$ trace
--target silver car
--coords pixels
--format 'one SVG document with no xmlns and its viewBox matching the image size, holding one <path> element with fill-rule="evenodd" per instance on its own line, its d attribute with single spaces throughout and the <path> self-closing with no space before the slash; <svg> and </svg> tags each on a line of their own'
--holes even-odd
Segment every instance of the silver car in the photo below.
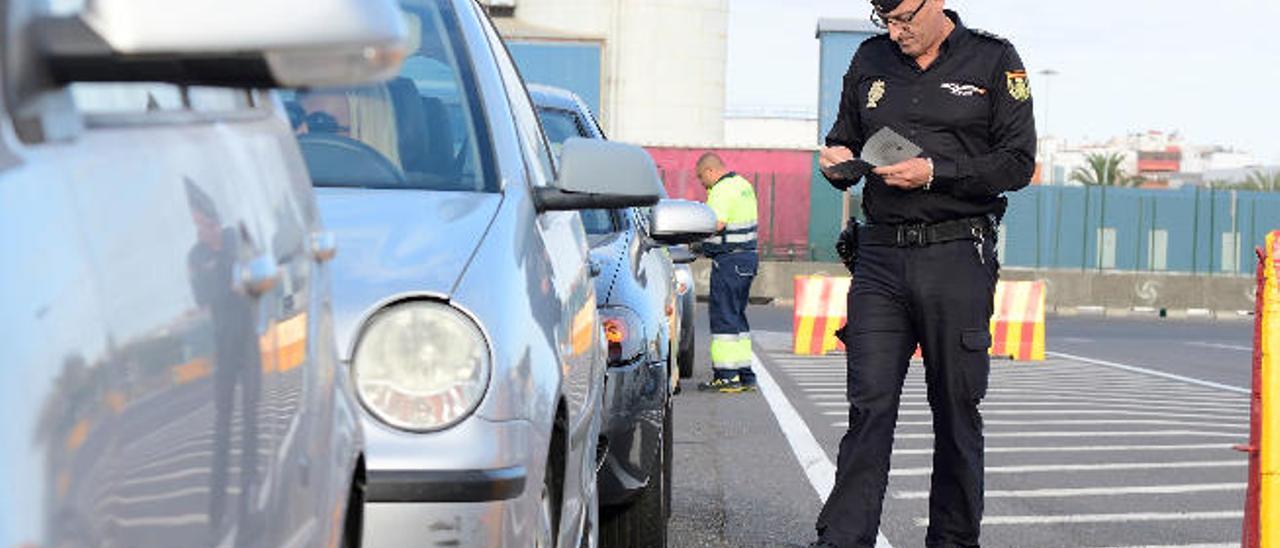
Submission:
<svg viewBox="0 0 1280 548">
<path fill-rule="evenodd" d="M 654 163 L 641 148 L 583 140 L 567 143 L 557 166 L 519 76 L 491 23 L 473 0 L 414 0 L 401 3 L 415 42 L 399 77 L 382 86 L 298 94 L 290 105 L 326 223 L 335 231 L 341 252 L 334 264 L 337 341 L 363 404 L 369 481 L 364 545 L 376 547 L 429 545 L 593 547 L 597 534 L 597 472 L 605 357 L 584 229 L 577 209 L 653 204 L 660 190 Z"/>
<path fill-rule="evenodd" d="M 6 355 L 0 397 L 0 547 L 337 546 L 357 540 L 361 485 L 359 412 L 347 377 L 339 373 L 333 341 L 326 265 L 334 252 L 331 238 L 324 235 L 304 166 L 280 103 L 271 93 L 250 88 L 370 82 L 395 74 L 406 36 L 399 15 L 391 3 L 362 0 L 285 1 L 268 7 L 246 0 L 220 2 L 216 18 L 207 9 L 159 10 L 135 0 L 97 0 L 83 13 L 45 13 L 46 1 L 0 1 L 6 20 L 0 36 L 8 62 L 1 77 L 7 109 L 0 110 L 0 287 L 0 331 Z M 266 19 L 274 10 L 301 6 L 327 15 Z M 311 34 L 299 37 L 294 26 L 307 26 Z"/>
<path fill-rule="evenodd" d="M 676 360 L 682 331 L 675 268 L 666 246 L 702 240 L 715 232 L 715 213 L 703 204 L 678 200 L 662 200 L 648 212 L 641 207 L 583 212 L 593 262 L 602 270 L 595 282 L 609 347 L 603 431 L 606 459 L 599 476 L 603 547 L 665 547 L 670 510 L 673 440 L 671 395 L 675 386 Z M 530 86 L 532 97 L 553 147 L 573 138 L 605 139 L 593 114 L 580 98 L 567 90 L 545 86 Z"/>
</svg>

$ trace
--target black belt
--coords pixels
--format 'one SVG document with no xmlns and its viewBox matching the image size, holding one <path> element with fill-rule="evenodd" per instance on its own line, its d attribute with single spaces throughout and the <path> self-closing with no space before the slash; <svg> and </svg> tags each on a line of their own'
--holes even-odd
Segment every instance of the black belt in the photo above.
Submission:
<svg viewBox="0 0 1280 548">
<path fill-rule="evenodd" d="M 870 225 L 862 226 L 859 235 L 859 245 L 867 245 L 905 247 L 922 247 L 934 244 L 963 240 L 981 240 L 993 235 L 995 224 L 989 217 L 973 217 L 964 219 L 933 224 Z"/>
</svg>

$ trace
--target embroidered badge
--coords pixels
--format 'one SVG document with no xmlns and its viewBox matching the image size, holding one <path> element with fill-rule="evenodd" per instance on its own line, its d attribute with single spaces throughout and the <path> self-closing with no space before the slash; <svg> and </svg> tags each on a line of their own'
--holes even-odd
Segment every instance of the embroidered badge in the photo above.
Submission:
<svg viewBox="0 0 1280 548">
<path fill-rule="evenodd" d="M 971 97 L 975 95 L 986 96 L 987 90 L 978 86 L 969 84 L 949 83 L 944 83 L 940 86 L 955 96 L 964 97 Z"/>
<path fill-rule="evenodd" d="M 1023 102 L 1031 98 L 1031 91 L 1028 78 L 1025 71 L 1011 71 L 1006 73 L 1008 89 L 1011 97 L 1018 101 Z"/>
<path fill-rule="evenodd" d="M 886 91 L 886 83 L 882 80 L 876 80 L 872 84 L 868 94 L 867 109 L 874 109 L 878 107 L 878 103 L 884 98 Z"/>
</svg>

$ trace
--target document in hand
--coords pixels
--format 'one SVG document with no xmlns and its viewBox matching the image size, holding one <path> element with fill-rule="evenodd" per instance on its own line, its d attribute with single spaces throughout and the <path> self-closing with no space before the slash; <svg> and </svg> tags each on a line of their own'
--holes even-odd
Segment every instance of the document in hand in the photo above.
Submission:
<svg viewBox="0 0 1280 548">
<path fill-rule="evenodd" d="M 896 164 L 918 156 L 923 152 L 921 148 L 906 138 L 886 126 L 878 131 L 865 143 L 861 155 L 862 160 L 876 167 L 882 167 Z"/>
</svg>

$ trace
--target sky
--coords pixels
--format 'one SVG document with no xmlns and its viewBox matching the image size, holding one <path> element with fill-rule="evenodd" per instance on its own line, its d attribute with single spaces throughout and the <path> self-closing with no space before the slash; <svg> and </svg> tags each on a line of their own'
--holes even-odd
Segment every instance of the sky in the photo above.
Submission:
<svg viewBox="0 0 1280 548">
<path fill-rule="evenodd" d="M 1016 45 L 1032 78 L 1040 133 L 1077 141 L 1094 141 L 1146 130 L 1177 131 L 1191 144 L 1219 144 L 1249 152 L 1265 163 L 1280 164 L 1280 0 L 1218 0 L 1210 3 L 1185 0 L 947 0 L 948 8 L 958 11 L 967 26 L 986 30 L 1010 39 Z M 731 0 L 727 81 L 727 108 L 731 111 L 779 110 L 817 112 L 818 42 L 814 36 L 818 17 L 849 17 L 865 19 L 871 11 L 867 0 Z M 1036 73 L 1048 68 L 1060 74 L 1049 79 Z"/>
</svg>

